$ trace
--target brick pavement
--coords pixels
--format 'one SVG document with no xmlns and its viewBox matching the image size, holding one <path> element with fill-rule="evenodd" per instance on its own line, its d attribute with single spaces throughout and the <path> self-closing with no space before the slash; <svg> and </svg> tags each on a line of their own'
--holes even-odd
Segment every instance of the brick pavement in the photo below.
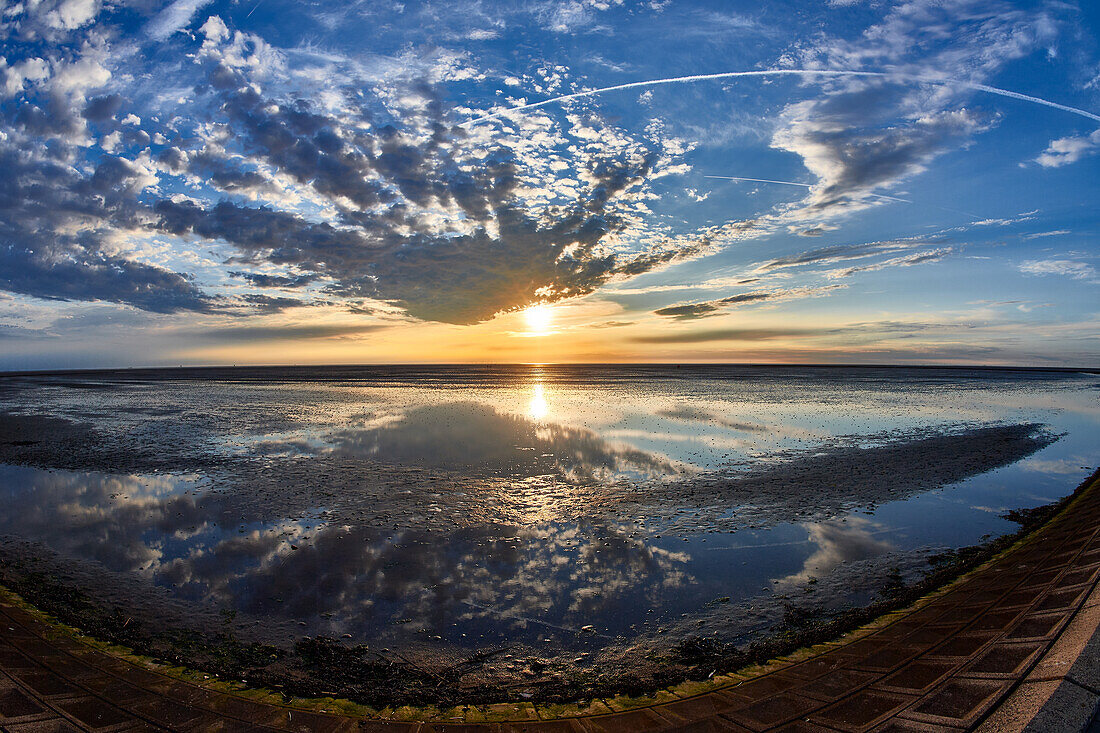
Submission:
<svg viewBox="0 0 1100 733">
<path fill-rule="evenodd" d="M 755 673 L 744 672 L 662 691 L 650 700 L 597 700 L 587 708 L 536 708 L 526 703 L 446 712 L 441 719 L 417 721 L 386 719 L 363 719 L 260 702 L 217 689 L 215 684 L 188 681 L 98 650 L 59 630 L 11 602 L 0 600 L 0 729 L 7 733 L 168 730 L 189 731 L 358 731 L 589 733 L 620 731 L 916 731 L 1020 728 L 1036 717 L 1058 686 L 1058 665 L 1069 669 L 1088 640 L 1100 622 L 1100 479 L 1095 480 L 1056 518 L 1005 555 L 906 611 L 895 613 L 842 639 L 776 662 Z M 1086 723 L 1097 698 L 1085 696 L 1078 723 Z"/>
</svg>

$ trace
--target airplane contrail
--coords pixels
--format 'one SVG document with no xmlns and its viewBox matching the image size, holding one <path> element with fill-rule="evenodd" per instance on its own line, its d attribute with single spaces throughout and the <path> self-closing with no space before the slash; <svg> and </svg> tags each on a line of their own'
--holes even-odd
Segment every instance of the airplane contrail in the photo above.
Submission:
<svg viewBox="0 0 1100 733">
<path fill-rule="evenodd" d="M 615 91 L 664 85 L 712 80 L 751 77 L 786 76 L 820 76 L 892 78 L 920 83 L 944 85 L 955 85 L 974 90 L 1049 107 L 1081 116 L 1100 123 L 1100 115 L 1081 109 L 1040 98 L 996 87 L 951 78 L 894 72 L 812 69 L 773 69 L 766 70 L 738 71 L 655 79 L 615 85 L 563 95 L 540 101 L 516 106 L 507 109 L 473 118 L 458 125 L 467 126 L 536 108 Z"/>
<path fill-rule="evenodd" d="M 767 183 L 796 186 L 810 188 L 813 184 L 765 179 L 729 176 L 725 176 L 705 175 L 704 178 L 737 181 L 745 181 Z"/>
<path fill-rule="evenodd" d="M 737 181 L 743 181 L 767 183 L 811 188 L 815 184 L 765 179 L 743 177 L 727 176 L 704 175 L 703 178 Z M 909 203 L 913 203 L 912 201 L 896 197 L 871 193 L 866 194 L 877 198 L 898 202 Z"/>
</svg>

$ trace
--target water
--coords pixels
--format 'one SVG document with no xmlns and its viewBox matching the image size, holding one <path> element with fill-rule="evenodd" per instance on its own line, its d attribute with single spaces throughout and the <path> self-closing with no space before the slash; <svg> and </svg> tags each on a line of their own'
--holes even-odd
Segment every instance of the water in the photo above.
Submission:
<svg viewBox="0 0 1100 733">
<path fill-rule="evenodd" d="M 873 601 L 893 572 L 918 578 L 931 554 L 1016 530 L 1003 512 L 1048 503 L 1068 494 L 1095 466 L 1100 416 L 1098 377 L 1079 373 L 945 369 L 517 366 L 162 370 L 19 376 L 0 378 L 0 479 L 6 508 L 0 517 L 3 553 L 48 557 L 95 596 L 145 613 L 162 601 L 185 618 L 229 610 L 254 637 L 287 644 L 299 635 L 323 635 L 423 654 L 459 654 L 504 644 L 594 664 L 603 655 L 639 652 L 699 633 L 743 642 L 767 634 L 789 604 L 831 609 Z"/>
</svg>

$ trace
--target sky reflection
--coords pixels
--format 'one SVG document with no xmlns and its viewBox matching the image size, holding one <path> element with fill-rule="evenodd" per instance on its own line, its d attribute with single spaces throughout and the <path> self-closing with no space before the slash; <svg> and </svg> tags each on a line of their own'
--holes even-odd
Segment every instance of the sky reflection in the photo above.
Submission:
<svg viewBox="0 0 1100 733">
<path fill-rule="evenodd" d="M 629 476 L 636 478 L 679 474 L 683 469 L 659 455 L 604 439 L 592 431 L 499 411 L 495 407 L 474 402 L 448 402 L 389 412 L 367 414 L 359 424 L 333 430 L 286 434 L 277 438 L 258 438 L 253 444 L 256 450 L 266 453 L 324 454 L 406 465 L 525 478 L 553 474 L 572 482 L 589 483 Z M 542 385 L 535 384 L 530 411 L 546 412 L 546 398 Z"/>
</svg>

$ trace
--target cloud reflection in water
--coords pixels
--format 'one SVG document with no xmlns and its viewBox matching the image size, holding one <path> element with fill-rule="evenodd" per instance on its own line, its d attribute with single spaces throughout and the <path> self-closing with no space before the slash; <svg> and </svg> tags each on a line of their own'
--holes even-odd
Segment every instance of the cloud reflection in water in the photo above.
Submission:
<svg viewBox="0 0 1100 733">
<path fill-rule="evenodd" d="M 842 520 L 807 523 L 803 525 L 809 531 L 809 541 L 817 546 L 816 550 L 806 558 L 800 571 L 780 580 L 781 585 L 803 583 L 813 578 L 821 578 L 845 563 L 864 560 L 885 554 L 895 549 L 893 543 L 875 538 L 875 533 L 882 530 L 881 526 L 861 517 L 850 516 Z"/>
<path fill-rule="evenodd" d="M 690 583 L 689 555 L 658 548 L 613 527 L 581 523 L 545 523 L 524 527 L 484 525 L 441 534 L 419 529 L 388 530 L 372 527 L 327 524 L 300 518 L 226 515 L 220 495 L 197 493 L 192 477 L 111 476 L 0 467 L 10 494 L 9 510 L 0 519 L 0 531 L 44 544 L 66 556 L 92 559 L 113 571 L 143 576 L 181 599 L 240 610 L 257 616 L 304 620 L 310 633 L 348 633 L 365 640 L 405 631 L 515 638 L 596 623 L 617 633 L 634 620 L 640 607 L 656 604 L 660 594 Z M 622 608 L 635 608 L 634 618 L 623 617 Z"/>
<path fill-rule="evenodd" d="M 592 430 L 553 423 L 537 417 L 547 413 L 546 396 L 540 385 L 536 385 L 529 409 L 534 420 L 476 402 L 454 402 L 426 405 L 399 412 L 372 414 L 362 419 L 360 425 L 313 434 L 313 440 L 289 435 L 259 442 L 261 451 L 324 454 L 341 457 L 369 459 L 385 463 L 524 478 L 552 474 L 576 483 L 603 482 L 621 477 L 648 478 L 681 474 L 686 467 L 654 453 L 641 450 L 624 443 L 607 440 Z"/>
</svg>

